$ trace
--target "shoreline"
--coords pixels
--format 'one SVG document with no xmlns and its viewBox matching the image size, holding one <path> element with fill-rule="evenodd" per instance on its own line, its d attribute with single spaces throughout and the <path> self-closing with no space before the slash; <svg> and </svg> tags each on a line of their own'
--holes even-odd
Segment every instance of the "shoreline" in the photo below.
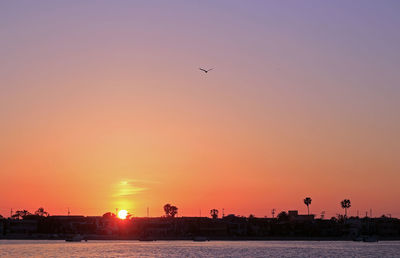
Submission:
<svg viewBox="0 0 400 258">
<path fill-rule="evenodd" d="M 204 236 L 205 240 L 199 242 L 210 241 L 319 241 L 355 241 L 351 238 L 337 237 L 238 237 L 234 238 L 214 237 L 205 237 Z M 161 238 L 143 239 L 135 237 L 120 237 L 98 236 L 94 236 L 92 235 L 88 236 L 84 235 L 83 238 L 84 240 L 93 241 L 139 241 L 143 242 L 166 241 L 195 241 L 193 237 L 166 238 Z M 37 236 L 31 237 L 13 235 L 15 236 L 4 237 L 0 237 L 0 240 L 63 240 L 67 237 L 55 237 Z M 387 238 L 389 237 L 378 237 L 378 241 L 400 241 L 400 237 Z"/>
</svg>

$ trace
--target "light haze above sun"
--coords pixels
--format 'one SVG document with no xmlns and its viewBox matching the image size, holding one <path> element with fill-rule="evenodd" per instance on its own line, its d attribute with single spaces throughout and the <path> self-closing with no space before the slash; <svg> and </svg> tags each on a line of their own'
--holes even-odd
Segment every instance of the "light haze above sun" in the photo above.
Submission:
<svg viewBox="0 0 400 258">
<path fill-rule="evenodd" d="M 118 218 L 122 219 L 126 219 L 126 218 L 128 214 L 127 210 L 122 210 L 118 211 L 118 215 L 117 213 Z"/>
</svg>

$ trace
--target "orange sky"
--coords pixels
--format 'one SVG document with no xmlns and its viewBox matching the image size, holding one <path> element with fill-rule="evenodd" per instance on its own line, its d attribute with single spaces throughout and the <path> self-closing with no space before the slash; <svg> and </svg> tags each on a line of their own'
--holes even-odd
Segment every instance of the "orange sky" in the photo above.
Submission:
<svg viewBox="0 0 400 258">
<path fill-rule="evenodd" d="M 34 210 L 42 206 L 52 214 L 66 214 L 69 207 L 73 214 L 98 215 L 117 209 L 125 209 L 138 216 L 145 216 L 149 206 L 151 216 L 160 216 L 165 202 L 178 206 L 180 216 L 207 215 L 212 208 L 225 209 L 225 214 L 269 216 L 272 208 L 279 210 L 297 209 L 306 213 L 303 197 L 312 196 L 310 211 L 318 215 L 324 210 L 329 217 L 342 212 L 339 202 L 348 197 L 352 202 L 351 215 L 373 209 L 373 215 L 391 214 L 400 218 L 400 209 L 397 198 L 400 194 L 400 161 L 399 77 L 398 73 L 400 37 L 391 30 L 398 27 L 400 19 L 387 7 L 365 5 L 362 9 L 350 8 L 340 12 L 341 5 L 288 6 L 276 2 L 245 5 L 235 1 L 228 7 L 224 1 L 215 5 L 192 3 L 153 6 L 145 3 L 109 3 L 100 1 L 96 4 L 73 2 L 69 4 L 48 2 L 16 4 L 12 1 L 0 3 L 0 29 L 3 36 L 0 42 L 0 140 L 0 214 L 8 217 L 10 208 Z M 216 68 L 206 75 L 198 70 L 199 66 Z M 371 19 L 367 29 L 360 20 Z M 339 16 L 340 22 L 330 23 Z"/>
</svg>

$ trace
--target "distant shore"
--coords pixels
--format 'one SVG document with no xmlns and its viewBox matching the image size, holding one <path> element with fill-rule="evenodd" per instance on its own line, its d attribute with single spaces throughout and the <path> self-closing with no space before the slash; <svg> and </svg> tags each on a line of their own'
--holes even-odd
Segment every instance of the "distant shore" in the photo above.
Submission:
<svg viewBox="0 0 400 258">
<path fill-rule="evenodd" d="M 232 237 L 205 237 L 206 241 L 354 241 L 353 239 L 346 237 Z M 18 235 L 9 235 L 6 237 L 0 237 L 0 240 L 64 240 L 67 238 L 65 236 L 53 237 L 41 235 L 28 236 Z M 135 241 L 144 241 L 140 238 L 136 238 L 120 236 L 113 236 L 91 235 L 86 235 L 82 238 L 89 241 L 92 240 L 100 240 L 110 241 L 114 240 Z M 155 238 L 143 240 L 146 241 L 193 241 L 194 237 L 167 237 L 165 238 Z M 400 241 L 400 237 L 378 237 L 378 241 Z"/>
<path fill-rule="evenodd" d="M 247 218 L 231 214 L 221 218 L 215 217 L 150 217 L 139 218 L 141 217 L 121 219 L 108 213 L 101 216 L 49 216 L 29 215 L 18 218 L 0 219 L 0 239 L 56 240 L 78 241 L 93 240 L 114 240 L 169 241 L 179 240 L 198 241 L 283 241 L 361 241 L 370 242 L 382 240 L 400 240 L 400 219 L 387 217 L 372 218 L 344 217 L 325 219 L 315 219 L 313 215 L 302 215 L 295 211 L 289 211 L 288 214 L 273 218 L 258 218 L 251 216 Z"/>
</svg>

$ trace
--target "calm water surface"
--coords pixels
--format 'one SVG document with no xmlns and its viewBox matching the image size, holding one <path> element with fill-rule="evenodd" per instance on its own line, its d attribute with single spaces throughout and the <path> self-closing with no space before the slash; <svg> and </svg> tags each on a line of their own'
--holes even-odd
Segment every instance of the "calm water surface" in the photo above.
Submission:
<svg viewBox="0 0 400 258">
<path fill-rule="evenodd" d="M 370 243 L 343 241 L 241 241 L 218 241 L 202 242 L 180 241 L 162 241 L 150 242 L 128 241 L 92 241 L 77 243 L 68 243 L 64 241 L 12 240 L 0 240 L 0 257 L 400 257 L 400 241 L 383 241 L 376 243 Z"/>
</svg>

